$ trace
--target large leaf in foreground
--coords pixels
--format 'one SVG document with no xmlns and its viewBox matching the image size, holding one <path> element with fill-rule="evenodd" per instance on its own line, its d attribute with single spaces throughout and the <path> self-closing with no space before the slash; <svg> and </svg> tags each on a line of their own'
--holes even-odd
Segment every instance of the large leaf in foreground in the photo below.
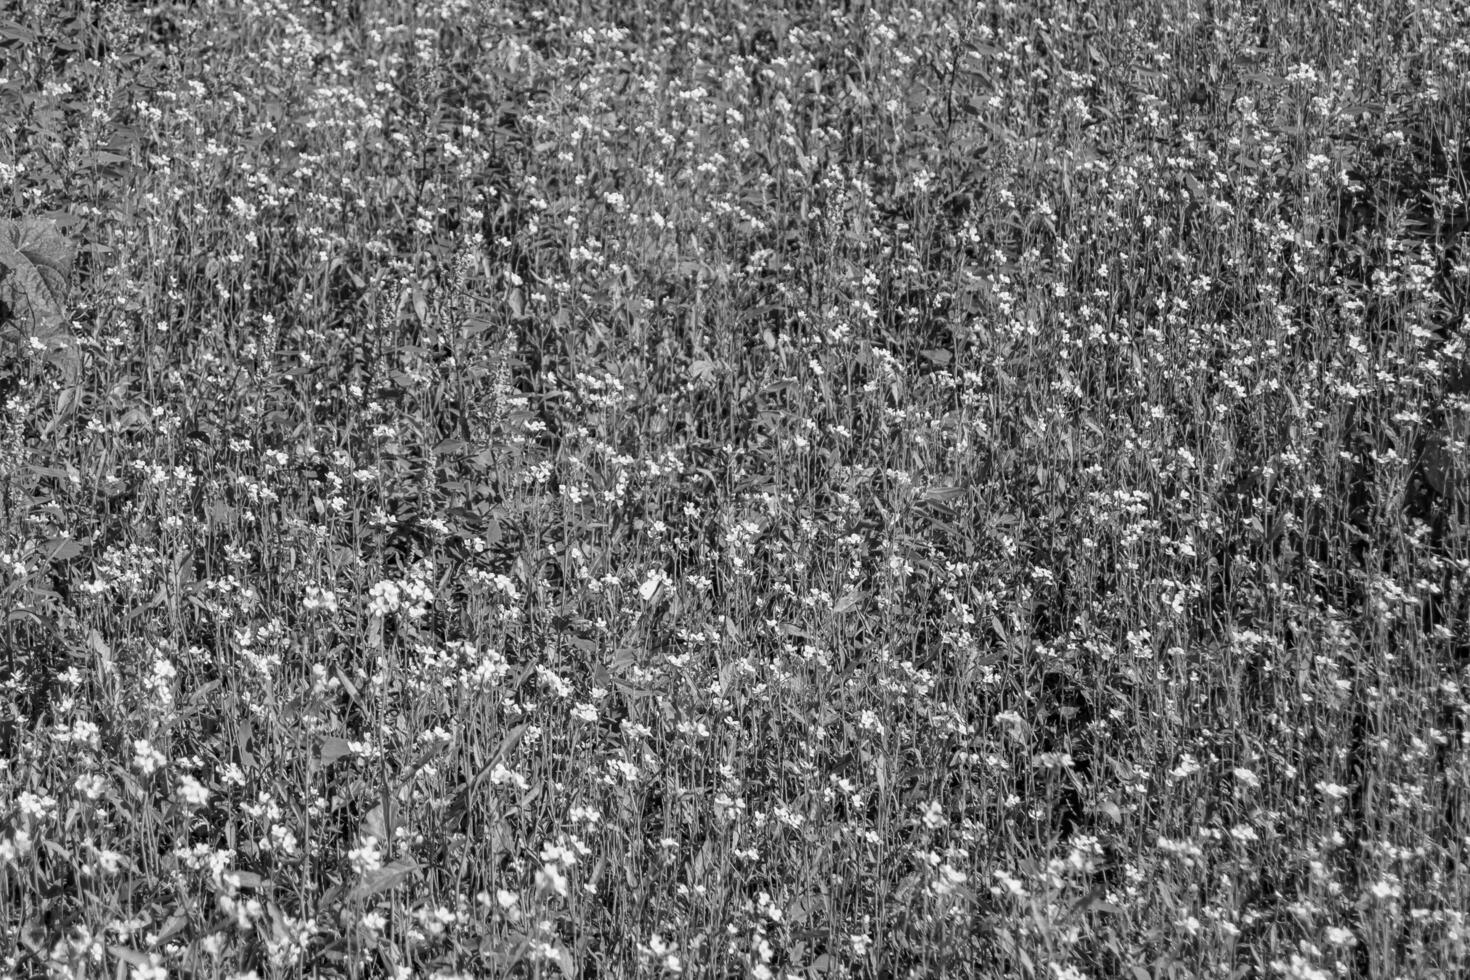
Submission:
<svg viewBox="0 0 1470 980">
<path fill-rule="evenodd" d="M 27 219 L 22 221 L 0 220 L 0 299 L 18 321 L 28 325 L 43 336 L 62 329 L 66 323 L 64 304 L 74 253 L 73 247 L 61 234 L 53 220 Z"/>
</svg>

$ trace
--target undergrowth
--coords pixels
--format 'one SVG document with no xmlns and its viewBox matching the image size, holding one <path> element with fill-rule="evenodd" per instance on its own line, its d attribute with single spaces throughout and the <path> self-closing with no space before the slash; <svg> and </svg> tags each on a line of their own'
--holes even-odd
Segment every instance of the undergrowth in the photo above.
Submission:
<svg viewBox="0 0 1470 980">
<path fill-rule="evenodd" d="M 1243 2 L 519 2 L 26 0 L 0 15 L 0 868 L 0 973 L 24 977 L 1461 977 L 1467 963 L 1470 611 L 1467 122 L 1470 18 L 1451 0 Z"/>
</svg>

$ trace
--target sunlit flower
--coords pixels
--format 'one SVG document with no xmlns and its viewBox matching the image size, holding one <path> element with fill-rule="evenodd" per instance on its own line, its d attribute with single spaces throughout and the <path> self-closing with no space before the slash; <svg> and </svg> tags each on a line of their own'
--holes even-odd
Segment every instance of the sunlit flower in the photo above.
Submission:
<svg viewBox="0 0 1470 980">
<path fill-rule="evenodd" d="M 162 768 L 167 763 L 167 759 L 146 739 L 139 739 L 133 740 L 133 766 L 143 775 L 150 775 Z"/>
<path fill-rule="evenodd" d="M 382 865 L 382 858 L 379 841 L 374 837 L 369 836 L 361 838 L 358 846 L 348 851 L 348 859 L 354 873 L 358 875 L 366 874 L 379 869 Z"/>
<path fill-rule="evenodd" d="M 931 830 L 936 830 L 946 825 L 948 821 L 944 815 L 942 805 L 937 801 L 932 800 L 922 806 L 921 821 L 925 827 Z"/>
<path fill-rule="evenodd" d="M 392 614 L 400 608 L 401 594 L 398 583 L 387 580 L 376 582 L 369 590 L 368 614 L 375 616 L 382 617 Z"/>
<path fill-rule="evenodd" d="M 536 885 L 539 892 L 544 893 L 552 893 L 558 896 L 565 897 L 568 893 L 568 884 L 566 876 L 560 867 L 554 863 L 546 863 L 538 870 L 536 876 Z"/>
<path fill-rule="evenodd" d="M 192 775 L 184 774 L 179 777 L 177 791 L 180 801 L 186 806 L 193 808 L 204 806 L 210 798 L 210 791 Z"/>
</svg>

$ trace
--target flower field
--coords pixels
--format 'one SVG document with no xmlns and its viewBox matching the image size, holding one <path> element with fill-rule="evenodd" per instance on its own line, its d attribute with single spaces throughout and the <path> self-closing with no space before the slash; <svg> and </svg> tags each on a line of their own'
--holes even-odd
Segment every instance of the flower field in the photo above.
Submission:
<svg viewBox="0 0 1470 980">
<path fill-rule="evenodd" d="M 0 976 L 28 978 L 1026 978 L 1455 978 L 1470 970 L 1470 10 L 1455 0 L 829 0 L 0 0 Z"/>
</svg>

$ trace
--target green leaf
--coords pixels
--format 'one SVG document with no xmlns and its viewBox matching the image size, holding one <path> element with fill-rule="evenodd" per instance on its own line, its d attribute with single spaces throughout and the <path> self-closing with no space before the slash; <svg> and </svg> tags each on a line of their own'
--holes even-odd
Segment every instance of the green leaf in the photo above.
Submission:
<svg viewBox="0 0 1470 980">
<path fill-rule="evenodd" d="M 266 881 L 257 873 L 246 871 L 232 870 L 221 873 L 221 878 L 229 878 L 236 888 L 259 889 Z"/>
<path fill-rule="evenodd" d="M 113 956 L 134 967 L 151 968 L 154 964 L 149 954 L 117 945 L 109 945 L 108 950 Z"/>
<path fill-rule="evenodd" d="M 58 537 L 47 540 L 41 547 L 42 554 L 51 562 L 63 562 L 76 557 L 84 553 L 85 549 L 84 545 L 68 537 Z"/>
<path fill-rule="evenodd" d="M 933 485 L 922 490 L 918 498 L 922 502 L 945 502 L 963 497 L 967 491 L 967 487 L 948 485 Z"/>
<path fill-rule="evenodd" d="M 0 22 L 0 45 L 6 45 L 14 43 L 32 44 L 37 42 L 37 35 L 20 24 L 12 21 Z"/>
<path fill-rule="evenodd" d="M 360 900 L 399 886 L 423 866 L 407 858 L 400 858 L 362 876 L 361 880 L 352 890 L 349 897 L 354 900 Z"/>
<path fill-rule="evenodd" d="M 563 976 L 570 980 L 576 975 L 575 964 L 571 954 L 565 947 L 559 944 L 553 944 L 551 952 L 552 957 L 560 969 Z"/>
<path fill-rule="evenodd" d="M 49 333 L 61 330 L 67 323 L 63 307 L 75 249 L 60 233 L 54 220 L 27 219 L 22 222 L 0 219 L 0 301 L 7 305 L 17 320 L 29 319 L 33 328 Z"/>
<path fill-rule="evenodd" d="M 23 606 L 16 606 L 11 609 L 6 617 L 6 622 L 15 622 L 28 617 L 33 623 L 39 626 L 46 627 L 50 626 L 50 621 L 34 609 Z"/>
<path fill-rule="evenodd" d="M 171 914 L 153 938 L 154 943 L 161 944 L 166 940 L 182 932 L 189 925 L 189 917 L 177 911 Z"/>
<path fill-rule="evenodd" d="M 323 765 L 329 765 L 346 756 L 353 755 L 349 740 L 338 737 L 329 736 L 324 739 L 321 746 L 320 757 Z"/>
</svg>

